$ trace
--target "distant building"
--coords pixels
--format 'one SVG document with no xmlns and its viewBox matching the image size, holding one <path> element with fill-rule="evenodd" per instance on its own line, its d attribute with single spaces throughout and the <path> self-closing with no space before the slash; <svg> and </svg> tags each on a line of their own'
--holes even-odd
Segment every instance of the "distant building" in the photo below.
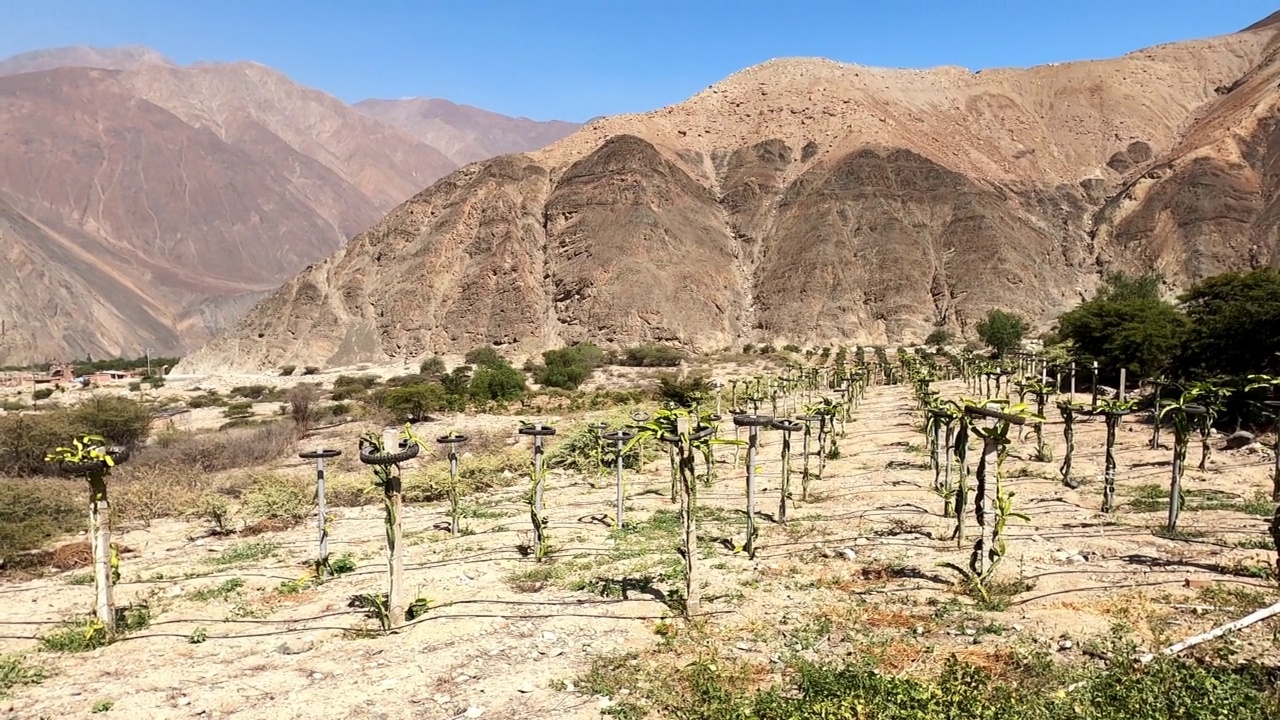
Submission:
<svg viewBox="0 0 1280 720">
<path fill-rule="evenodd" d="M 152 433 L 171 431 L 192 431 L 192 416 L 189 408 L 171 408 L 160 412 L 151 422 L 150 427 Z"/>
</svg>

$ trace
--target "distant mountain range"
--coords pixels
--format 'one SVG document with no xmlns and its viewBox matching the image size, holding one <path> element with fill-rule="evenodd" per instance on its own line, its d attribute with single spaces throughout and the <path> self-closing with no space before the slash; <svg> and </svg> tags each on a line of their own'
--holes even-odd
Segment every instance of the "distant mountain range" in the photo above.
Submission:
<svg viewBox="0 0 1280 720">
<path fill-rule="evenodd" d="M 259 299 L 304 267 L 330 254 L 402 202 L 460 166 L 495 154 L 535 149 L 574 131 L 576 124 L 512 118 L 442 100 L 365 101 L 356 109 L 267 67 L 251 62 L 178 66 L 151 49 L 74 47 L 31 52 L 0 61 L 0 258 L 0 366 L 75 357 L 183 353 L 234 322 Z"/>
</svg>

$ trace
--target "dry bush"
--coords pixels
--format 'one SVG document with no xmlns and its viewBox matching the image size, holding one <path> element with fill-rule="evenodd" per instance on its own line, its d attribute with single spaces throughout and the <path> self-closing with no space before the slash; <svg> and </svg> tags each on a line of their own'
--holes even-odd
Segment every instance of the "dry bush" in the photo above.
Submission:
<svg viewBox="0 0 1280 720">
<path fill-rule="evenodd" d="M 226 535 L 232 533 L 235 514 L 226 496 L 215 492 L 206 492 L 197 498 L 193 509 L 187 515 L 211 525 L 211 532 L 216 535 Z"/>
<path fill-rule="evenodd" d="M 315 507 L 315 492 L 314 481 L 292 476 L 271 473 L 258 476 L 245 488 L 242 497 L 242 509 L 247 516 L 259 520 L 276 520 L 299 521 L 309 516 Z"/>
<path fill-rule="evenodd" d="M 169 517 L 181 517 L 189 512 L 199 496 L 198 479 L 182 469 L 174 466 L 141 466 L 136 468 L 125 465 L 110 487 L 113 516 L 122 522 L 140 522 L 143 527 L 149 527 L 154 520 Z"/>
<path fill-rule="evenodd" d="M 301 523 L 301 519 L 267 518 L 256 522 L 247 526 L 239 531 L 237 535 L 241 537 L 252 537 L 271 532 L 278 532 L 288 530 L 297 526 Z"/>
<path fill-rule="evenodd" d="M 289 411 L 295 425 L 300 431 L 306 429 L 315 424 L 319 416 L 319 404 L 322 398 L 323 394 L 319 385 L 314 383 L 304 383 L 291 388 L 286 395 Z"/>
<path fill-rule="evenodd" d="M 508 448 L 498 454 L 474 455 L 459 460 L 459 494 L 466 496 L 496 488 L 508 486 L 522 476 L 529 461 L 528 452 L 517 448 Z M 425 465 L 416 472 L 406 474 L 402 482 L 404 497 L 407 502 L 435 502 L 446 498 L 449 480 L 449 466 L 447 461 L 436 461 Z"/>
<path fill-rule="evenodd" d="M 7 560 L 23 552 L 42 547 L 58 537 L 83 530 L 87 528 L 88 486 L 84 481 L 59 478 L 35 479 L 0 479 L 0 564 L 8 565 Z"/>
<path fill-rule="evenodd" d="M 373 504 L 378 501 L 379 491 L 374 487 L 372 475 L 368 472 L 341 471 L 326 474 L 326 503 L 332 507 L 355 507 Z"/>
<path fill-rule="evenodd" d="M 459 462 L 459 492 L 464 496 L 510 485 L 524 477 L 529 460 L 528 451 L 506 446 L 501 452 L 461 458 Z M 380 501 L 380 490 L 375 487 L 372 474 L 366 470 L 362 472 L 338 472 L 326 477 L 326 501 L 332 507 L 351 507 L 372 504 Z M 449 480 L 449 466 L 447 460 L 436 460 L 404 473 L 402 481 L 403 496 L 406 502 L 435 502 L 445 499 Z"/>
<path fill-rule="evenodd" d="M 296 444 L 295 428 L 288 422 L 271 422 L 210 433 L 176 433 L 167 437 L 164 442 L 150 446 L 142 451 L 132 464 L 137 466 L 148 465 L 164 467 L 173 466 L 210 473 L 269 464 L 293 452 Z"/>
</svg>

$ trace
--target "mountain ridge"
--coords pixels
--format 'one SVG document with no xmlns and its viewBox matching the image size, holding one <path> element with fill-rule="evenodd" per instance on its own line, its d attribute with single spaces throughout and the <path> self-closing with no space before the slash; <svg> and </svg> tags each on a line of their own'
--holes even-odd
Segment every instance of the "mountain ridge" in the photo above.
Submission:
<svg viewBox="0 0 1280 720">
<path fill-rule="evenodd" d="M 645 113 L 602 118 L 539 151 L 489 160 L 453 173 L 397 208 L 381 222 L 265 299 L 235 328 L 183 362 L 187 371 L 267 367 L 294 362 L 339 365 L 462 351 L 485 342 L 522 356 L 585 339 L 612 346 L 654 340 L 707 351 L 760 340 L 804 344 L 918 342 L 936 327 L 966 335 L 992 307 L 1015 308 L 1041 325 L 1088 294 L 1105 268 L 1176 263 L 1189 249 L 1161 250 L 1173 237 L 1214 251 L 1214 258 L 1171 278 L 1176 283 L 1258 260 L 1240 252 L 1239 240 L 1183 236 L 1177 227 L 1144 236 L 1139 203 L 1107 216 L 1102 208 L 1160 161 L 1178 162 L 1177 148 L 1255 143 L 1252 132 L 1223 100 L 1244 84 L 1260 93 L 1258 106 L 1271 113 L 1276 92 L 1263 81 L 1276 69 L 1274 24 L 1246 32 L 1146 48 L 1112 59 L 974 72 L 962 69 L 886 70 L 819 60 L 778 59 L 742 70 L 675 105 Z M 1264 182 L 1239 189 L 1251 198 L 1265 194 Z M 1168 202 L 1146 215 L 1168 218 Z M 1187 193 L 1185 182 L 1165 194 Z"/>
<path fill-rule="evenodd" d="M 0 364 L 21 364 L 93 356 L 139 355 L 147 346 L 164 355 L 189 351 L 237 320 L 250 306 L 306 265 L 328 255 L 411 196 L 458 165 L 424 140 L 361 113 L 324 92 L 297 84 L 283 74 L 257 62 L 177 64 L 145 47 L 97 48 L 78 46 L 27 53 L 0 61 L 0 203 L 4 203 L 6 243 L 10 245 L 9 283 L 0 282 L 0 318 L 5 319 L 6 337 L 0 339 Z"/>
</svg>

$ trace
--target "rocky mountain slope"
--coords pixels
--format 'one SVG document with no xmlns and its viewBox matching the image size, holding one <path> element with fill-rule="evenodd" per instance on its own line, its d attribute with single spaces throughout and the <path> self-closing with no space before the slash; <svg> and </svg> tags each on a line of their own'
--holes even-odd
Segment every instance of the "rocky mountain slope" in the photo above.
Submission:
<svg viewBox="0 0 1280 720">
<path fill-rule="evenodd" d="M 434 98 L 412 98 L 399 100 L 370 99 L 356 103 L 353 107 L 363 113 L 405 131 L 441 151 L 459 166 L 494 156 L 539 149 L 567 136 L 579 128 L 579 124 L 560 121 L 536 121 L 525 118 L 514 118 L 474 107 Z"/>
<path fill-rule="evenodd" d="M 238 327 L 189 359 L 184 368 L 268 367 L 286 362 L 341 364 L 459 350 L 489 342 L 521 354 L 586 339 L 617 345 L 655 339 L 705 351 L 757 340 L 809 344 L 914 342 L 940 326 L 967 336 L 990 307 L 1012 308 L 1043 324 L 1087 295 L 1105 268 L 1160 269 L 1181 285 L 1222 269 L 1271 262 L 1277 250 L 1271 139 L 1276 121 L 1277 25 L 1266 23 L 1234 35 L 1154 47 L 1111 60 L 973 72 L 962 69 L 886 70 L 811 59 L 778 60 L 744 70 L 675 106 L 640 115 L 603 118 L 541 152 L 500 157 L 456 172 L 407 202 L 326 261 L 310 267 L 256 307 Z"/>
<path fill-rule="evenodd" d="M 179 353 L 195 347 L 239 318 L 249 307 L 306 265 L 328 255 L 412 195 L 459 165 L 430 144 L 256 63 L 176 65 L 148 48 L 66 48 L 25 54 L 0 62 L 0 227 L 11 266 L 0 270 L 0 366 L 69 357 L 139 355 L 149 346 L 159 353 Z"/>
</svg>

